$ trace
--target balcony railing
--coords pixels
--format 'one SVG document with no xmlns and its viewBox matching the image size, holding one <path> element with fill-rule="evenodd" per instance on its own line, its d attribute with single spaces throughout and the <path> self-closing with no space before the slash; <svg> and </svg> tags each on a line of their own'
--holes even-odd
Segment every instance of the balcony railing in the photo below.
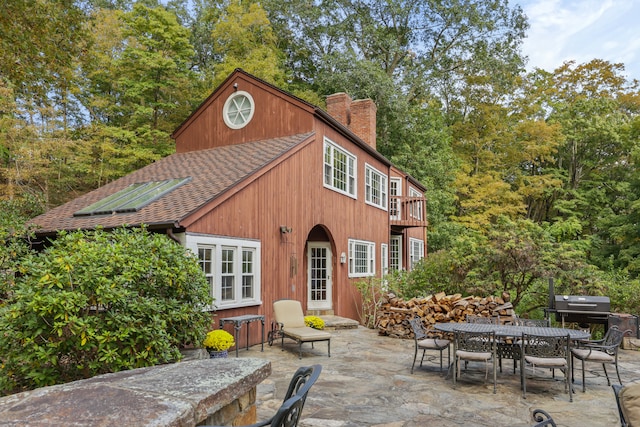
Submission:
<svg viewBox="0 0 640 427">
<path fill-rule="evenodd" d="M 399 196 L 390 197 L 389 209 L 391 225 L 406 227 L 423 227 L 427 225 L 426 214 L 426 199 L 423 197 Z"/>
</svg>

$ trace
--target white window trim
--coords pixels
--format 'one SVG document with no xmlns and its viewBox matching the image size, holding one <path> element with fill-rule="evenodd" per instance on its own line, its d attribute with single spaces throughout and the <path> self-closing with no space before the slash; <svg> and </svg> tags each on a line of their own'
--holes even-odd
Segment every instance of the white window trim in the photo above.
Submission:
<svg viewBox="0 0 640 427">
<path fill-rule="evenodd" d="M 388 176 L 372 166 L 366 163 L 365 164 L 365 203 L 383 210 L 387 211 L 388 200 L 389 196 L 389 186 L 388 184 L 389 180 Z M 373 175 L 376 175 L 380 177 L 380 203 L 376 203 L 371 200 L 371 195 L 374 188 L 371 186 Z"/>
<path fill-rule="evenodd" d="M 340 193 L 352 198 L 357 199 L 357 157 L 335 143 L 326 137 L 324 139 L 322 158 L 323 160 L 323 166 L 322 170 L 323 178 L 323 185 L 324 187 Z M 349 166 L 347 163 L 346 191 L 334 186 L 334 180 L 333 173 L 334 169 L 333 160 L 334 155 L 332 154 L 336 151 L 340 152 L 346 156 L 349 161 L 350 158 L 353 162 L 353 176 L 348 174 Z M 331 148 L 332 163 L 330 164 L 326 163 L 325 158 L 327 147 Z M 325 169 L 328 165 L 331 169 L 331 183 L 326 182 L 326 178 Z"/>
<path fill-rule="evenodd" d="M 255 105 L 254 101 L 252 97 L 248 92 L 242 91 L 237 91 L 230 95 L 225 102 L 223 109 L 223 118 L 225 123 L 229 128 L 234 129 L 240 129 L 246 126 L 252 119 L 254 115 L 255 111 Z M 246 118 L 244 122 L 239 124 L 234 123 L 229 119 L 228 115 L 229 109 L 234 99 L 241 96 L 245 96 L 248 100 L 251 108 L 249 114 Z"/>
<path fill-rule="evenodd" d="M 375 268 L 375 243 L 373 242 L 353 239 L 348 240 L 349 257 L 348 261 L 349 269 L 348 277 L 365 277 L 374 276 L 376 271 Z M 355 272 L 355 265 L 356 260 L 355 253 L 355 249 L 356 245 L 364 245 L 367 249 L 367 257 L 366 261 L 367 271 L 363 272 Z"/>
<path fill-rule="evenodd" d="M 390 178 L 389 183 L 389 206 L 390 218 L 393 220 L 402 220 L 402 205 L 401 201 L 402 191 L 402 180 L 399 178 Z M 393 187 L 396 193 L 391 194 Z"/>
<path fill-rule="evenodd" d="M 382 277 L 386 276 L 389 272 L 389 245 L 385 243 L 381 243 L 381 275 Z"/>
<path fill-rule="evenodd" d="M 420 259 L 424 258 L 424 241 L 419 239 L 413 238 L 409 238 L 410 262 L 410 268 L 412 271 L 414 266 Z M 419 254 L 414 251 L 414 248 L 418 248 Z M 417 255 L 417 260 L 416 258 Z"/>
<path fill-rule="evenodd" d="M 410 205 L 409 216 L 412 218 L 419 220 L 423 220 L 422 204 L 413 203 Z M 423 197 L 424 194 L 412 187 L 409 187 L 409 197 Z"/>
<path fill-rule="evenodd" d="M 213 283 L 214 289 L 210 290 L 215 299 L 212 307 L 207 307 L 206 310 L 219 310 L 258 305 L 262 304 L 261 297 L 261 242 L 257 240 L 237 238 L 231 238 L 212 235 L 188 233 L 184 236 L 184 246 L 192 251 L 199 260 L 198 251 L 199 247 L 213 248 Z M 224 301 L 220 300 L 221 290 L 221 281 L 222 249 L 235 249 L 234 261 L 234 300 Z M 253 298 L 242 299 L 243 272 L 242 265 L 242 250 L 250 250 L 254 253 L 253 260 L 254 292 Z"/>
<path fill-rule="evenodd" d="M 399 243 L 397 244 L 398 250 L 397 262 L 398 264 L 397 269 L 398 271 L 403 269 L 403 237 L 400 235 L 395 235 L 390 237 L 390 242 L 392 241 L 396 241 Z M 391 246 L 390 249 L 389 260 L 391 261 Z M 391 262 L 390 263 L 390 269 L 391 267 Z"/>
</svg>

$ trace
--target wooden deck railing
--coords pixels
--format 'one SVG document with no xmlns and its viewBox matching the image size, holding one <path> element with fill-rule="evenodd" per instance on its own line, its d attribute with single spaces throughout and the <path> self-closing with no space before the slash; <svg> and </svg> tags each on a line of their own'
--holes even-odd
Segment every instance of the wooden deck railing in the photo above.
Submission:
<svg viewBox="0 0 640 427">
<path fill-rule="evenodd" d="M 427 225 L 426 214 L 426 199 L 423 197 L 399 196 L 390 196 L 389 210 L 391 225 L 406 227 L 422 227 Z"/>
</svg>

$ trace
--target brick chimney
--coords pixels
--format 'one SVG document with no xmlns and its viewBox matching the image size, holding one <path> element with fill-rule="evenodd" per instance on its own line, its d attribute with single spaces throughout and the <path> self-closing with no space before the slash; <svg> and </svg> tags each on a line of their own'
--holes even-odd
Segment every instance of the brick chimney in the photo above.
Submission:
<svg viewBox="0 0 640 427">
<path fill-rule="evenodd" d="M 350 130 L 365 142 L 376 150 L 376 115 L 377 109 L 375 103 L 370 99 L 357 100 L 353 101 L 346 93 L 337 93 L 327 97 L 327 112 L 334 118 Z"/>
</svg>

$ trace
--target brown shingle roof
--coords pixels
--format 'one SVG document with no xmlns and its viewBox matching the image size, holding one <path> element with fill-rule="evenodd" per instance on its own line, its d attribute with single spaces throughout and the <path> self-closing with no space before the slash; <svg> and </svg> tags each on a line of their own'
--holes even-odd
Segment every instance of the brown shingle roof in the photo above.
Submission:
<svg viewBox="0 0 640 427">
<path fill-rule="evenodd" d="M 99 226 L 110 228 L 126 225 L 135 226 L 142 224 L 153 225 L 178 225 L 180 221 L 215 199 L 227 190 L 278 158 L 288 150 L 310 137 L 312 132 L 288 137 L 284 137 L 171 155 L 117 180 L 49 211 L 35 218 L 30 222 L 39 227 L 37 233 L 43 235 L 62 230 L 91 229 Z M 190 181 L 135 212 L 109 215 L 73 217 L 75 212 L 92 204 L 135 183 L 191 177 Z"/>
</svg>

